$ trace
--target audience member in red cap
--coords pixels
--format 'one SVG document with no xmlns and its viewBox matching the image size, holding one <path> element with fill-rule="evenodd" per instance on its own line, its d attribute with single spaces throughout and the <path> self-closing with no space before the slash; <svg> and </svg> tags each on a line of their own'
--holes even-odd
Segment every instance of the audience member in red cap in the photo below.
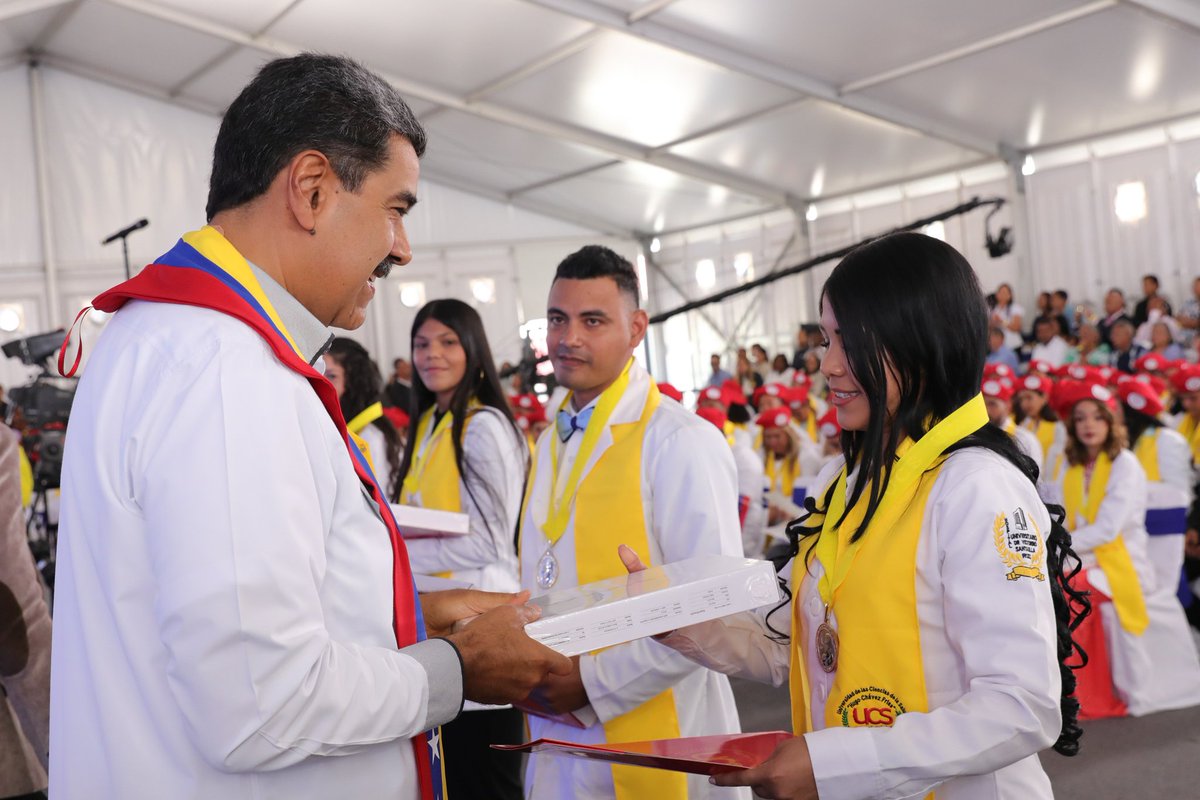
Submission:
<svg viewBox="0 0 1200 800">
<path fill-rule="evenodd" d="M 757 412 L 761 413 L 785 405 L 789 394 L 789 389 L 786 385 L 779 383 L 770 383 L 756 389 L 753 394 L 752 403 Z"/>
<path fill-rule="evenodd" d="M 803 386 L 795 386 L 790 388 L 786 394 L 787 405 L 792 413 L 793 425 L 802 436 L 807 437 L 808 443 L 821 445 L 821 437 L 817 428 L 817 414 L 812 404 L 809 390 Z"/>
<path fill-rule="evenodd" d="M 1017 425 L 1012 417 L 1012 400 L 1015 392 L 1012 383 L 993 372 L 994 377 L 985 377 L 981 386 L 990 422 L 1012 436 L 1023 452 L 1035 461 L 1040 467 L 1045 455 L 1037 438 L 1032 432 Z"/>
<path fill-rule="evenodd" d="M 714 425 L 724 434 L 732 450 L 737 473 L 738 491 L 738 511 L 742 534 L 743 553 L 748 557 L 761 558 L 764 551 L 767 514 L 766 483 L 762 458 L 751 445 L 748 437 L 739 431 L 729 431 L 728 419 L 722 410 L 709 406 L 697 409 L 697 414 Z"/>
<path fill-rule="evenodd" d="M 1188 442 L 1194 465 L 1200 465 L 1200 366 L 1191 365 L 1178 369 L 1171 377 L 1170 383 L 1184 412 L 1179 422 L 1177 430 Z"/>
<path fill-rule="evenodd" d="M 1146 523 L 1147 475 L 1137 457 L 1127 449 L 1127 431 L 1115 412 L 1116 399 L 1105 387 L 1067 380 L 1059 385 L 1054 397 L 1067 426 L 1066 464 L 1056 468 L 1052 479 L 1062 499 L 1073 544 L 1085 567 L 1077 583 L 1092 591 L 1092 605 L 1100 611 L 1103 632 L 1088 644 L 1089 665 L 1079 672 L 1083 718 L 1142 714 L 1200 704 L 1200 668 L 1180 605 L 1174 596 L 1176 584 L 1161 586 L 1150 561 Z M 1123 383 L 1124 392 L 1136 392 L 1139 381 Z"/>
<path fill-rule="evenodd" d="M 1065 430 L 1048 399 L 1053 391 L 1053 384 L 1050 378 L 1037 373 L 1032 373 L 1018 379 L 1015 388 L 1015 401 L 1014 416 L 1018 425 L 1034 434 L 1044 455 L 1040 466 L 1044 469 L 1050 466 L 1050 455 L 1060 449 L 1065 441 Z"/>
<path fill-rule="evenodd" d="M 762 433 L 764 469 L 768 484 L 769 500 L 771 495 L 781 496 L 790 500 L 796 478 L 803 474 L 800 462 L 800 439 L 791 425 L 791 411 L 783 406 L 761 413 L 755 420 Z M 769 503 L 768 516 L 768 525 L 775 525 L 794 516 L 782 503 Z"/>
</svg>

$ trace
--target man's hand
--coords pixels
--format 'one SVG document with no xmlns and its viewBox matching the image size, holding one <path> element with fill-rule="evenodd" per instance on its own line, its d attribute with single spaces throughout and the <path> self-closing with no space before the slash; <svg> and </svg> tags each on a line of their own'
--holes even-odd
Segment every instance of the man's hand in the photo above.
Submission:
<svg viewBox="0 0 1200 800">
<path fill-rule="evenodd" d="M 494 608 L 505 605 L 523 605 L 529 598 L 529 591 L 517 593 L 502 593 L 465 589 L 454 589 L 423 594 L 419 595 L 428 638 L 444 637 L 458 629 L 476 617 Z"/>
<path fill-rule="evenodd" d="M 531 698 L 544 707 L 560 714 L 574 711 L 587 705 L 589 700 L 582 682 L 578 655 L 570 659 L 572 670 L 566 675 L 550 674 L 531 694 Z"/>
<path fill-rule="evenodd" d="M 807 745 L 802 735 L 785 741 L 779 745 L 770 758 L 758 766 L 747 770 L 716 775 L 710 781 L 719 786 L 750 786 L 758 797 L 774 800 L 818 800 L 817 788 Z"/>
<path fill-rule="evenodd" d="M 499 605 L 482 614 L 456 632 L 444 637 L 456 646 L 463 661 L 464 694 L 467 699 L 486 704 L 506 704 L 522 700 L 551 675 L 568 675 L 572 670 L 572 660 L 533 640 L 525 633 L 524 626 L 538 618 L 541 612 L 536 606 L 510 604 Z"/>
<path fill-rule="evenodd" d="M 1186 556 L 1193 559 L 1200 559 L 1200 532 L 1194 529 L 1187 529 L 1185 536 L 1184 552 Z"/>
</svg>

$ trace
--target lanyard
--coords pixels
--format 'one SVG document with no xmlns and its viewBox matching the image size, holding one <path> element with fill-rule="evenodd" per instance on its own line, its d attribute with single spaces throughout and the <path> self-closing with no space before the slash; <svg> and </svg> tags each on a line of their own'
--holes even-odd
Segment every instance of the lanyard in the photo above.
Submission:
<svg viewBox="0 0 1200 800">
<path fill-rule="evenodd" d="M 897 451 L 898 460 L 892 469 L 890 477 L 870 526 L 871 529 L 886 529 L 892 526 L 911 501 L 917 483 L 948 447 L 976 431 L 989 422 L 982 394 L 978 394 L 938 423 L 918 443 L 906 438 Z M 867 532 L 856 541 L 848 541 L 864 519 L 870 491 L 865 490 L 839 527 L 838 523 L 845 509 L 847 473 L 844 467 L 840 474 L 815 549 L 815 556 L 824 567 L 819 590 L 826 607 L 832 605 L 838 590 L 848 574 Z"/>
<path fill-rule="evenodd" d="M 600 396 L 590 419 L 561 495 L 552 489 L 549 514 L 543 530 L 551 545 L 555 544 L 565 532 L 572 510 L 584 468 L 593 453 L 613 411 L 630 383 L 630 369 L 633 363 L 632 357 L 618 378 Z M 566 444 L 554 440 L 551 444 L 551 479 L 557 481 L 559 451 L 566 448 Z M 571 400 L 569 395 L 563 406 Z"/>
<path fill-rule="evenodd" d="M 382 402 L 377 401 L 364 409 L 347 423 L 347 427 L 352 433 L 359 434 L 367 425 L 383 416 Z"/>
</svg>

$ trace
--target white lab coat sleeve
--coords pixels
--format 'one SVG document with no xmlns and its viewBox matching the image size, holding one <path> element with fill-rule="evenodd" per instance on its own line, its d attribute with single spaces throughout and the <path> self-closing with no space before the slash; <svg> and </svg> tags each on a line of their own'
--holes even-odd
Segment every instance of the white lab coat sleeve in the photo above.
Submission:
<svg viewBox="0 0 1200 800">
<path fill-rule="evenodd" d="M 1163 482 L 1177 488 L 1190 498 L 1192 490 L 1191 453 L 1186 439 L 1173 430 L 1167 429 L 1160 429 L 1157 441 L 1159 471 Z"/>
<path fill-rule="evenodd" d="M 1144 516 L 1147 490 L 1145 473 L 1135 456 L 1129 451 L 1123 451 L 1113 462 L 1102 500 L 1095 519 L 1092 523 L 1080 526 L 1071 532 L 1072 546 L 1077 553 L 1090 552 L 1098 546 L 1114 540 L 1128 526 L 1141 524 L 1140 516 Z"/>
<path fill-rule="evenodd" d="M 984 466 L 951 472 L 952 462 L 945 468 L 927 508 L 925 522 L 937 539 L 946 634 L 958 655 L 968 689 L 962 695 L 943 704 L 931 697 L 931 711 L 900 714 L 891 728 L 832 727 L 805 734 L 821 800 L 908 798 L 922 795 L 953 776 L 989 773 L 1033 754 L 1055 742 L 1060 730 L 1060 680 L 1056 652 L 1056 625 L 1048 580 L 1007 579 L 1008 570 L 992 541 L 996 516 L 1004 512 L 1012 521 L 1015 510 L 1021 508 L 1044 538 L 1051 523 L 1033 488 L 1016 469 L 1000 469 L 992 459 Z"/>
<path fill-rule="evenodd" d="M 216 768 L 231 772 L 269 770 L 291 765 L 309 757 L 348 754 L 379 742 L 410 737 L 426 727 L 431 681 L 421 661 L 390 648 L 338 642 L 326 630 L 319 589 L 326 568 L 324 537 L 333 512 L 318 501 L 317 486 L 334 482 L 336 434 L 301 424 L 298 404 L 317 402 L 303 377 L 278 374 L 282 368 L 264 346 L 226 346 L 165 367 L 156 386 L 153 410 L 135 429 L 127 450 L 128 502 L 141 508 L 149 535 L 144 539 L 157 581 L 155 609 L 168 682 L 199 753 Z M 449 643 L 434 640 L 415 647 L 426 655 L 439 648 L 456 660 Z"/>
<path fill-rule="evenodd" d="M 509 424 L 499 412 L 487 409 L 475 413 L 466 429 L 463 452 L 466 480 L 460 482 L 461 501 L 469 519 L 469 536 L 420 539 L 405 542 L 413 572 L 421 574 L 458 570 L 477 569 L 501 562 L 509 562 L 513 573 L 518 572 L 514 539 L 527 466 L 527 452 L 523 442 Z"/>
<path fill-rule="evenodd" d="M 650 460 L 642 467 L 651 484 L 653 494 L 644 501 L 652 505 L 651 536 L 657 541 L 664 564 L 704 554 L 743 555 L 737 511 L 737 477 L 731 450 L 721 434 L 707 422 L 696 418 L 667 431 L 651 443 L 649 431 L 642 458 Z M 601 721 L 605 723 L 658 695 L 700 667 L 682 655 L 652 639 L 643 639 L 580 658 L 581 677 L 591 705 Z"/>
</svg>

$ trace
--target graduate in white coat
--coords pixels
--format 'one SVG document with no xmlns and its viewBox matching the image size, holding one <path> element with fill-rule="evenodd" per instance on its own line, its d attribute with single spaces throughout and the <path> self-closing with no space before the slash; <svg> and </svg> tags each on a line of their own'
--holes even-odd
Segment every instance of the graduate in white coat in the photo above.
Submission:
<svg viewBox="0 0 1200 800">
<path fill-rule="evenodd" d="M 1006 379 L 994 377 L 985 379 L 981 386 L 990 421 L 1006 433 L 1013 437 L 1021 451 L 1034 460 L 1039 467 L 1043 462 L 1045 455 L 1035 434 L 1028 430 L 1017 425 L 1012 416 L 1012 400 L 1014 393 L 1013 385 Z"/>
<path fill-rule="evenodd" d="M 737 512 L 737 481 L 730 447 L 714 427 L 670 400 L 663 400 L 648 373 L 631 357 L 646 332 L 647 315 L 638 307 L 637 273 L 629 262 L 607 248 L 588 245 L 560 263 L 549 294 L 547 346 L 559 383 L 571 389 L 551 425 L 538 440 L 520 530 L 521 585 L 537 590 L 560 589 L 625 574 L 616 546 L 627 542 L 650 564 L 670 563 L 703 554 L 742 555 Z M 645 639 L 577 657 L 572 675 L 553 678 L 535 691 L 532 700 L 554 714 L 571 713 L 587 727 L 579 728 L 539 716 L 529 716 L 530 737 L 598 743 L 737 732 L 740 724 L 727 678 L 704 668 L 652 640 Z M 733 796 L 699 776 L 534 755 L 528 762 L 526 796 L 546 800 L 569 797 L 666 800 Z"/>
<path fill-rule="evenodd" d="M 1068 697 L 1073 678 L 1060 661 L 1059 642 L 1069 642 L 1060 558 L 1072 559 L 1065 530 L 1053 525 L 1013 440 L 989 424 L 980 387 L 988 324 L 983 298 L 970 264 L 945 243 L 919 234 L 894 234 L 859 248 L 834 268 L 821 297 L 821 325 L 829 344 L 821 365 L 842 427 L 846 458 L 833 461 L 821 475 L 816 513 L 793 523 L 795 561 L 783 569 L 791 599 L 770 613 L 744 614 L 677 630 L 662 642 L 721 671 L 778 684 L 790 681 L 795 738 L 785 741 L 763 765 L 715 777 L 719 785 L 751 785 L 760 797 L 814 800 L 920 797 L 932 791 L 939 800 L 1051 798 L 1051 787 L 1035 753 L 1053 744 L 1068 755 L 1076 751 L 1080 732 Z M 632 570 L 639 568 L 631 552 L 622 552 Z"/>
<path fill-rule="evenodd" d="M 440 782 L 437 742 L 425 733 L 457 716 L 464 698 L 501 703 L 520 698 L 550 670 L 569 670 L 568 660 L 529 639 L 522 627 L 538 615 L 515 595 L 472 591 L 416 595 L 403 543 L 381 488 L 345 426 L 334 389 L 320 370 L 330 326 L 351 329 L 363 324 L 376 279 L 412 259 L 402 220 L 415 202 L 424 132 L 393 87 L 347 58 L 308 54 L 269 62 L 229 108 L 217 136 L 208 210 L 212 225 L 187 235 L 156 263 L 93 301 L 114 316 L 93 351 L 75 397 L 64 461 L 51 680 L 50 794 L 60 800 L 123 800 L 127 798 L 315 799 L 365 797 L 435 800 Z M 469 616 L 475 620 L 459 632 L 450 627 Z"/>
</svg>

